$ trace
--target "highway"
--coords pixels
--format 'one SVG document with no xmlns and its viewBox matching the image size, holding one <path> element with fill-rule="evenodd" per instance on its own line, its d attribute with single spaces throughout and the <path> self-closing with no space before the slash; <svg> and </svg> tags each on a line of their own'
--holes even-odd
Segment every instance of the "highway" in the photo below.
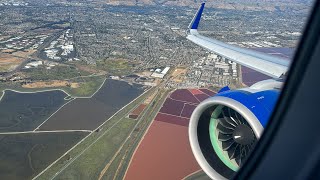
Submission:
<svg viewBox="0 0 320 180">
<path fill-rule="evenodd" d="M 20 64 L 13 70 L 4 74 L 3 77 L 7 78 L 12 76 L 13 75 L 17 72 L 21 70 L 23 67 L 34 59 L 35 60 L 42 60 L 42 59 L 38 57 L 40 53 L 45 47 L 49 46 L 49 45 L 53 40 L 58 38 L 63 32 L 64 31 L 60 31 L 56 33 L 55 33 L 50 37 L 46 39 L 44 43 L 38 47 L 38 48 L 33 54 L 29 56 Z"/>
</svg>

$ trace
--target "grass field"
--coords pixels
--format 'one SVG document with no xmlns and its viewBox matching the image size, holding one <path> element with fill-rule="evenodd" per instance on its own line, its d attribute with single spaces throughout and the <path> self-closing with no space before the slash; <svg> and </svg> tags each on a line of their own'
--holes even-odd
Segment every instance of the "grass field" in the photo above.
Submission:
<svg viewBox="0 0 320 180">
<path fill-rule="evenodd" d="M 32 134 L 8 135 L 5 136 L 3 135 L 0 136 L 1 143 L 0 144 L 0 179 L 30 179 L 36 175 L 57 158 L 63 154 L 67 149 L 71 147 L 77 142 L 84 137 L 88 133 L 75 133 L 54 133 Z"/>
<path fill-rule="evenodd" d="M 214 91 L 215 92 L 219 92 L 220 91 L 222 87 L 216 86 L 211 86 L 209 87 L 208 88 L 208 89 Z"/>
<path fill-rule="evenodd" d="M 3 51 L 1 52 L 0 50 L 0 72 L 6 72 L 11 71 L 17 66 L 23 62 L 26 57 L 34 52 L 35 51 L 31 51 L 25 52 L 19 51 L 12 54 L 3 53 Z M 5 52 L 13 52 L 9 50 L 8 50 Z"/>
<path fill-rule="evenodd" d="M 24 70 L 25 75 L 29 77 L 33 80 L 63 80 L 72 78 L 80 76 L 85 76 L 90 75 L 90 73 L 83 71 L 81 71 L 74 67 L 70 66 L 56 66 L 51 69 L 46 69 L 45 67 L 41 67 L 30 69 Z"/>
<path fill-rule="evenodd" d="M 107 59 L 103 60 L 97 61 L 97 68 L 102 70 L 107 71 L 107 73 L 114 75 L 127 75 L 131 73 L 132 65 L 127 60 L 121 59 Z"/>
<path fill-rule="evenodd" d="M 131 159 L 135 150 L 138 146 L 141 139 L 144 135 L 151 122 L 152 122 L 164 102 L 169 91 L 170 90 L 164 90 L 160 92 L 159 92 L 155 99 L 154 100 L 155 104 L 151 103 L 148 109 L 146 109 L 140 117 L 139 122 L 135 129 L 118 154 L 108 169 L 103 175 L 101 179 L 106 179 L 104 180 L 113 179 L 123 179 Z"/>
<path fill-rule="evenodd" d="M 114 154 L 124 141 L 127 137 L 136 123 L 136 122 L 129 119 L 124 118 L 112 128 L 95 143 L 84 153 L 77 159 L 58 176 L 57 175 L 57 179 L 96 179 L 99 175 L 99 170 L 103 169 L 105 165 L 105 162 L 109 162 Z"/>
<path fill-rule="evenodd" d="M 1 90 L 0 96 L 4 89 L 11 89 L 23 92 L 33 92 L 46 90 L 61 89 L 65 91 L 69 94 L 74 97 L 89 97 L 95 93 L 105 80 L 106 79 L 104 75 L 99 75 L 97 76 L 77 77 L 70 80 L 70 82 L 74 82 L 78 84 L 78 87 L 74 88 L 66 86 L 64 87 L 57 87 L 37 88 L 26 88 L 22 87 L 20 83 L 14 82 L 12 82 L 0 83 L 0 92 Z"/>
<path fill-rule="evenodd" d="M 60 159 L 49 168 L 41 174 L 39 176 L 37 179 L 50 179 L 56 175 L 59 175 L 59 179 L 61 177 L 75 178 L 76 179 L 82 177 L 85 179 L 91 179 L 98 176 L 101 171 L 105 166 L 108 161 L 113 156 L 132 130 L 135 125 L 137 121 L 129 119 L 123 118 L 134 108 L 138 105 L 142 103 L 146 97 L 150 96 L 154 89 L 153 88 L 141 96 L 124 108 L 117 113 L 104 124 L 100 127 L 98 132 L 94 132 L 92 133 L 78 145 L 67 154 L 68 157 L 63 157 Z M 69 157 L 72 161 L 66 161 Z M 86 162 L 87 164 L 81 163 L 80 161 Z M 60 170 L 66 168 L 66 171 L 62 171 Z M 80 172 L 87 172 L 84 174 Z M 90 178 L 85 178 L 90 176 Z M 89 168 L 89 166 L 93 166 Z"/>
<path fill-rule="evenodd" d="M 79 87 L 75 88 L 65 88 L 66 91 L 73 96 L 80 97 L 88 97 L 94 94 L 102 84 L 105 80 L 105 76 L 91 76 L 93 77 L 77 78 L 82 80 L 83 81 L 79 83 Z"/>
</svg>

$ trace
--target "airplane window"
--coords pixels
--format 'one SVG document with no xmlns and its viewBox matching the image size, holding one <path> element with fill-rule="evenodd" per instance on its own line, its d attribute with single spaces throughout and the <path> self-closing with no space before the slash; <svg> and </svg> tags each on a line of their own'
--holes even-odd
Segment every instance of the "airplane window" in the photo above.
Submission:
<svg viewBox="0 0 320 180">
<path fill-rule="evenodd" d="M 196 1 L 146 1 L 94 0 L 90 1 L 72 0 L 0 0 L 0 165 L 0 179 L 124 179 L 128 180 L 173 179 L 226 179 L 231 177 L 243 164 L 261 136 L 276 103 L 309 14 L 313 0 L 266 0 L 262 2 L 253 0 L 200 2 Z"/>
</svg>

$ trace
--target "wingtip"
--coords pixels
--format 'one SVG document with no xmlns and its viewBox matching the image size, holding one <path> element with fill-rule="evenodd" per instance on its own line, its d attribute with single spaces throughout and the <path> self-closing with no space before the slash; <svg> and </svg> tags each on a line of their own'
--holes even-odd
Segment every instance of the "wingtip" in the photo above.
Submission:
<svg viewBox="0 0 320 180">
<path fill-rule="evenodd" d="M 189 28 L 192 30 L 197 30 L 198 28 L 199 22 L 200 24 L 201 17 L 205 4 L 205 2 L 203 2 L 199 8 L 191 23 L 190 24 Z"/>
</svg>

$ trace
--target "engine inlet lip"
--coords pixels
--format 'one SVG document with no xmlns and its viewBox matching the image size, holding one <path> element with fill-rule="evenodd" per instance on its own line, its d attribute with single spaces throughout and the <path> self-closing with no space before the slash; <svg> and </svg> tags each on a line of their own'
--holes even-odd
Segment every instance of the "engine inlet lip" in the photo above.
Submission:
<svg viewBox="0 0 320 180">
<path fill-rule="evenodd" d="M 231 108 L 236 111 L 247 120 L 248 123 L 251 127 L 257 139 L 259 139 L 264 129 L 260 122 L 257 118 L 249 109 L 239 102 L 230 98 L 226 97 L 218 96 L 213 97 L 209 98 L 204 101 L 197 106 L 191 116 L 189 124 L 189 140 L 191 147 L 193 153 L 197 161 L 201 167 L 211 179 L 227 179 L 214 170 L 208 163 L 203 155 L 200 147 L 198 143 L 197 129 L 198 123 L 201 115 L 206 109 L 215 105 L 223 105 Z"/>
</svg>

